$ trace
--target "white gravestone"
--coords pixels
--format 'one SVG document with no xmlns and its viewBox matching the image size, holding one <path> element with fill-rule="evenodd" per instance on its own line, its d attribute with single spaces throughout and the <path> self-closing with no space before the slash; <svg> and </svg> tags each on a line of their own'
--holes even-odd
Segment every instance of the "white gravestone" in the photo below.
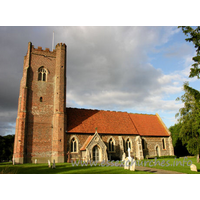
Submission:
<svg viewBox="0 0 200 200">
<path fill-rule="evenodd" d="M 48 163 L 49 169 L 51 167 L 51 163 L 49 159 L 48 161 Z"/>
<path fill-rule="evenodd" d="M 130 165 L 130 171 L 135 171 L 136 163 L 135 159 L 132 159 Z"/>
<path fill-rule="evenodd" d="M 130 162 L 128 156 L 124 161 L 124 169 L 129 169 L 130 165 L 129 164 Z"/>
<path fill-rule="evenodd" d="M 55 159 L 54 158 L 52 168 L 55 169 L 56 167 L 55 163 Z"/>
<path fill-rule="evenodd" d="M 192 171 L 196 171 L 197 173 L 197 169 L 196 165 L 192 164 L 190 166 L 190 170 Z"/>
</svg>

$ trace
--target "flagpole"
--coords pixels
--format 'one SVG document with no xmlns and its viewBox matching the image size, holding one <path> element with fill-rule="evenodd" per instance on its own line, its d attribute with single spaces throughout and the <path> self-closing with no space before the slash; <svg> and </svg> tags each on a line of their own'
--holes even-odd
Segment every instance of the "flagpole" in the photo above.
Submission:
<svg viewBox="0 0 200 200">
<path fill-rule="evenodd" d="M 54 48 L 54 32 L 53 30 L 53 34 L 52 45 L 52 52 Z"/>
</svg>

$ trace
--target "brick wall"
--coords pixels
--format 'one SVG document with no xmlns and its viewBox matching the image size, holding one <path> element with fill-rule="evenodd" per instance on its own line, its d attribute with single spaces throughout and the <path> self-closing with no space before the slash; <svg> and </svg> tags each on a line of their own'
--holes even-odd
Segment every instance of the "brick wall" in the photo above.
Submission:
<svg viewBox="0 0 200 200">
<path fill-rule="evenodd" d="M 54 159 L 58 162 L 64 162 L 64 139 L 66 127 L 65 126 L 66 115 L 65 111 L 66 105 L 66 48 L 65 44 L 57 44 L 56 49 L 51 52 L 47 47 L 44 51 L 40 46 L 36 50 L 33 45 L 29 42 L 27 54 L 24 58 L 24 64 L 23 75 L 20 86 L 20 91 L 18 109 L 18 116 L 16 122 L 16 132 L 14 150 L 14 158 L 20 158 L 15 161 L 20 163 L 29 162 L 33 162 L 36 158 L 39 163 Z M 38 68 L 43 67 L 47 72 L 46 80 L 42 81 L 38 79 Z"/>
<path fill-rule="evenodd" d="M 43 51 L 42 52 L 41 48 L 36 49 L 32 48 L 31 59 L 31 64 L 28 70 L 28 98 L 27 103 L 28 101 L 27 108 L 28 113 L 27 122 L 27 162 L 31 162 L 31 160 L 37 158 L 39 162 L 41 158 L 46 160 L 51 159 L 52 143 L 53 120 L 54 98 L 55 76 L 55 72 L 56 56 L 55 52 Z M 47 71 L 47 81 L 38 81 L 38 69 L 43 66 Z M 42 96 L 42 102 L 39 100 Z"/>
</svg>

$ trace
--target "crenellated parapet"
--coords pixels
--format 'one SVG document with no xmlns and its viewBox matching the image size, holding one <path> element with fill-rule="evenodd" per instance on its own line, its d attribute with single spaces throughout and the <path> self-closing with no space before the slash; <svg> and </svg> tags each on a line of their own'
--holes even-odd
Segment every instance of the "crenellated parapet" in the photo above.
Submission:
<svg viewBox="0 0 200 200">
<path fill-rule="evenodd" d="M 40 47 L 39 45 L 36 49 L 33 44 L 32 46 L 32 50 L 34 51 L 38 51 L 42 52 L 40 51 L 53 53 L 57 50 L 53 49 L 53 51 L 49 51 L 51 50 L 48 48 L 42 49 L 41 45 Z"/>
<path fill-rule="evenodd" d="M 39 45 L 36 49 L 34 46 L 35 45 L 32 45 L 31 41 L 30 43 L 31 47 L 31 51 L 32 53 L 36 53 L 38 52 L 39 54 L 43 54 L 44 52 L 44 56 L 46 52 L 47 54 L 45 55 L 50 55 L 55 56 L 56 54 L 56 49 L 64 49 L 66 48 L 66 44 L 64 43 L 59 43 L 57 44 L 55 50 L 54 48 L 52 52 L 49 48 L 42 49 L 41 45 L 40 47 Z M 26 53 L 26 55 L 25 58 L 27 55 Z"/>
<path fill-rule="evenodd" d="M 58 47 L 66 47 L 65 43 L 59 43 L 55 46 Z"/>
</svg>

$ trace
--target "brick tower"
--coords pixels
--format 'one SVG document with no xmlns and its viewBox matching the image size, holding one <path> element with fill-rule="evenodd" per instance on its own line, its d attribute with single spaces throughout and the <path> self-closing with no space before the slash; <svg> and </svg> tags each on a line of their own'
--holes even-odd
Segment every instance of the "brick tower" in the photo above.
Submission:
<svg viewBox="0 0 200 200">
<path fill-rule="evenodd" d="M 21 80 L 18 104 L 18 113 L 16 121 L 16 127 L 14 147 L 14 152 L 13 156 L 16 163 L 27 163 L 35 162 L 36 158 L 38 163 L 42 163 L 55 160 L 55 162 L 65 162 L 65 152 L 64 146 L 66 125 L 66 49 L 66 45 L 61 43 L 56 45 L 56 48 L 51 52 L 47 47 L 44 51 L 40 46 L 36 50 L 30 41 L 29 41 L 27 54 L 24 58 L 23 76 Z"/>
</svg>

